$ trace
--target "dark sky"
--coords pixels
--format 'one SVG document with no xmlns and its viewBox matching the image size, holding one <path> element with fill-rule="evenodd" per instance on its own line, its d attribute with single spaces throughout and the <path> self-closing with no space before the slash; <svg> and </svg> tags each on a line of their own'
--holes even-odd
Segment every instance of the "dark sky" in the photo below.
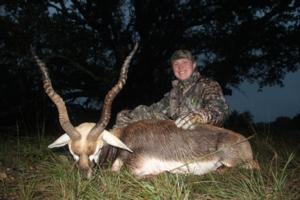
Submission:
<svg viewBox="0 0 300 200">
<path fill-rule="evenodd" d="M 288 73 L 283 81 L 284 87 L 275 86 L 273 87 L 264 87 L 262 92 L 257 92 L 258 88 L 257 84 L 252 84 L 245 82 L 241 84 L 239 90 L 233 88 L 233 96 L 225 96 L 229 104 L 230 104 L 231 110 L 236 110 L 240 112 L 246 111 L 250 111 L 253 116 L 255 122 L 265 122 L 274 121 L 277 117 L 282 116 L 294 117 L 295 115 L 300 113 L 300 69 L 294 73 Z"/>
</svg>

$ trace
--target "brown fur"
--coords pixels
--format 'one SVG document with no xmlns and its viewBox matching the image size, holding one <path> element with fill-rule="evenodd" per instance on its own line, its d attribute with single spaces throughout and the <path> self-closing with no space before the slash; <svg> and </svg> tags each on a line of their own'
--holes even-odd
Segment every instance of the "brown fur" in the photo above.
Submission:
<svg viewBox="0 0 300 200">
<path fill-rule="evenodd" d="M 166 120 L 145 120 L 136 122 L 115 131 L 115 135 L 121 139 L 129 148 L 133 150 L 133 153 L 123 150 L 119 150 L 118 158 L 131 168 L 138 167 L 142 159 L 150 156 L 161 160 L 172 161 L 180 161 L 187 162 L 211 160 L 216 158 L 222 162 L 224 166 L 231 167 L 244 163 L 256 163 L 253 159 L 251 146 L 246 138 L 239 134 L 229 130 L 209 125 L 200 126 L 193 130 L 184 130 L 176 127 L 174 121 Z M 251 164 L 250 167 L 255 168 L 255 165 Z"/>
</svg>

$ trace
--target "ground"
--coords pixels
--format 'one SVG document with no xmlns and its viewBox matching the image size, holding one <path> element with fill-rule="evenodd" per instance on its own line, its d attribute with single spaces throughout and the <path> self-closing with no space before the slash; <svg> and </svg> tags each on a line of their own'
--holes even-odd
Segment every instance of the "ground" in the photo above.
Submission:
<svg viewBox="0 0 300 200">
<path fill-rule="evenodd" d="M 118 174 L 112 172 L 108 169 L 104 170 L 96 168 L 96 174 L 92 180 L 84 180 L 74 167 L 73 162 L 66 149 L 51 150 L 46 147 L 55 137 L 44 134 L 36 136 L 22 135 L 13 130 L 3 132 L 0 147 L 0 199 L 50 199 L 300 199 L 300 182 L 299 131 L 275 133 L 258 132 L 250 141 L 256 158 L 261 166 L 261 171 L 252 171 L 240 168 L 229 169 L 222 173 L 213 173 L 202 176 L 165 174 L 141 180 L 134 177 L 125 169 Z"/>
</svg>

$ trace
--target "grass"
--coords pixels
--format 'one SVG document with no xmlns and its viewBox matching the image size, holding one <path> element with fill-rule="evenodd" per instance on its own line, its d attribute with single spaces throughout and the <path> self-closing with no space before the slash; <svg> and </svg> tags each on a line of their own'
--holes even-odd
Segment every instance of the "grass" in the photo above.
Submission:
<svg viewBox="0 0 300 200">
<path fill-rule="evenodd" d="M 255 155 L 261 166 L 261 171 L 251 171 L 240 168 L 236 168 L 225 171 L 223 174 L 211 173 L 203 176 L 163 174 L 152 178 L 139 180 L 133 176 L 125 169 L 119 174 L 114 173 L 109 170 L 104 170 L 96 169 L 96 173 L 92 180 L 86 180 L 81 177 L 77 170 L 73 166 L 73 161 L 65 149 L 61 151 L 48 150 L 46 145 L 54 139 L 43 135 L 35 137 L 7 136 L 10 134 L 4 134 L 0 143 L 0 200 L 5 199 L 19 199 L 24 200 L 41 199 L 45 200 L 60 199 L 68 200 L 89 199 L 151 199 L 155 200 L 168 199 L 253 199 L 300 199 L 300 174 L 299 143 L 292 138 L 291 140 L 287 137 L 276 137 L 271 134 L 266 135 L 262 134 L 256 135 L 251 141 Z"/>
</svg>

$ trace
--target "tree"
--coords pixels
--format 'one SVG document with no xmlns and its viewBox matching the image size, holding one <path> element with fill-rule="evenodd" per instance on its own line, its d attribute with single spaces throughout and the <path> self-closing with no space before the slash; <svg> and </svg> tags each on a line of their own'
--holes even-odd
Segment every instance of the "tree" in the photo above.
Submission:
<svg viewBox="0 0 300 200">
<path fill-rule="evenodd" d="M 255 81 L 262 87 L 267 85 L 282 84 L 282 79 L 287 72 L 294 71 L 299 68 L 299 18 L 300 2 L 291 0 L 286 1 L 280 0 L 268 1 L 264 0 L 246 1 L 220 0 L 195 0 L 175 1 L 167 0 L 163 1 L 155 0 L 105 0 L 101 1 L 89 0 L 85 1 L 73 0 L 48 0 L 31 3 L 27 1 L 5 0 L 0 4 L 0 21 L 1 29 L 0 50 L 2 70 L 1 77 L 1 93 L 7 96 L 1 100 L 2 110 L 7 110 L 18 107 L 21 103 L 21 110 L 33 104 L 33 96 L 40 96 L 40 77 L 30 58 L 29 46 L 34 45 L 38 50 L 39 54 L 49 66 L 53 81 L 56 87 L 69 104 L 74 103 L 84 107 L 94 108 L 115 81 L 122 62 L 136 40 L 140 41 L 140 49 L 130 69 L 128 83 L 117 99 L 114 105 L 115 110 L 140 104 L 148 104 L 161 98 L 163 94 L 170 88 L 170 79 L 169 58 L 174 50 L 181 48 L 188 48 L 197 56 L 202 74 L 214 78 L 220 83 L 226 94 L 231 94 L 230 86 L 236 87 L 244 80 Z"/>
<path fill-rule="evenodd" d="M 279 116 L 281 117 L 277 117 L 273 123 L 273 126 L 278 129 L 281 129 L 288 130 L 289 126 L 290 128 L 292 124 L 292 122 L 291 118 L 284 116 Z"/>
<path fill-rule="evenodd" d="M 300 130 L 300 113 L 298 114 L 292 118 L 293 129 L 294 128 Z"/>
<path fill-rule="evenodd" d="M 225 126 L 231 129 L 243 130 L 244 129 L 252 129 L 254 124 L 253 117 L 253 115 L 248 111 L 247 111 L 240 113 L 236 111 L 233 111 L 228 118 L 225 123 Z"/>
</svg>

